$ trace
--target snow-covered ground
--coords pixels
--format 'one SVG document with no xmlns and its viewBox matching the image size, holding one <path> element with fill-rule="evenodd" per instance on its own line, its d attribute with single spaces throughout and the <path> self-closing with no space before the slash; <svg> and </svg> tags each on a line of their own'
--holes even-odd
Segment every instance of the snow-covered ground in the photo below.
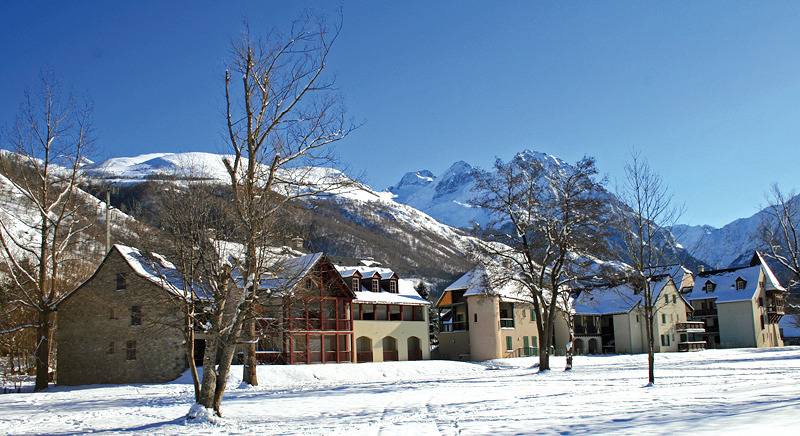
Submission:
<svg viewBox="0 0 800 436">
<path fill-rule="evenodd" d="M 562 372 L 563 358 L 554 358 L 554 371 L 538 375 L 532 358 L 509 359 L 483 363 L 433 361 L 342 365 L 293 366 L 260 366 L 261 387 L 240 389 L 235 381 L 224 402 L 225 421 L 220 424 L 186 424 L 183 417 L 190 408 L 191 387 L 185 378 L 170 384 L 71 388 L 56 387 L 45 393 L 0 395 L 0 432 L 63 434 L 94 432 L 106 433 L 213 434 L 225 433 L 244 434 L 472 434 L 589 433 L 743 433 L 796 434 L 800 402 L 800 385 L 796 380 L 800 366 L 800 346 L 775 349 L 712 350 L 687 354 L 658 354 L 656 387 L 646 387 L 646 356 L 610 356 L 576 357 L 574 372 Z"/>
</svg>

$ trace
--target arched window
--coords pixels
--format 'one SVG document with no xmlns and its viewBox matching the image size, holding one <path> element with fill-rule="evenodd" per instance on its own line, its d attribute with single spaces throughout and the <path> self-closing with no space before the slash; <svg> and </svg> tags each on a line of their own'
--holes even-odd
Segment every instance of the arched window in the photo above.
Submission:
<svg viewBox="0 0 800 436">
<path fill-rule="evenodd" d="M 363 336 L 357 338 L 356 342 L 357 360 L 358 363 L 367 362 L 373 362 L 372 340 L 368 337 Z"/>
<path fill-rule="evenodd" d="M 596 338 L 590 338 L 588 342 L 588 353 L 591 354 L 598 354 L 599 351 L 598 342 Z"/>
<path fill-rule="evenodd" d="M 581 355 L 585 353 L 584 349 L 583 340 L 581 339 L 575 339 L 573 343 L 573 354 L 577 355 Z"/>
<path fill-rule="evenodd" d="M 413 360 L 422 360 L 422 356 L 421 343 L 419 338 L 415 336 L 412 336 L 407 339 L 408 356 L 408 360 L 412 361 Z"/>
<path fill-rule="evenodd" d="M 397 346 L 397 342 L 395 338 L 391 336 L 387 336 L 382 339 L 383 357 L 383 361 L 395 361 L 399 360 L 398 357 Z"/>
</svg>

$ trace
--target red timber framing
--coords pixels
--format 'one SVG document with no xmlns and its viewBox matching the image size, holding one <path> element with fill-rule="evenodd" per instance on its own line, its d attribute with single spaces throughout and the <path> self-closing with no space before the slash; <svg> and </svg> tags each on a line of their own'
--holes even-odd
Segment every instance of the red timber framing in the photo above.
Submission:
<svg viewBox="0 0 800 436">
<path fill-rule="evenodd" d="M 279 324 L 274 351 L 259 351 L 259 363 L 277 363 L 300 364 L 353 362 L 355 357 L 353 332 L 352 301 L 354 294 L 329 261 L 324 256 L 306 276 L 301 278 L 288 296 L 283 297 L 281 320 Z"/>
</svg>

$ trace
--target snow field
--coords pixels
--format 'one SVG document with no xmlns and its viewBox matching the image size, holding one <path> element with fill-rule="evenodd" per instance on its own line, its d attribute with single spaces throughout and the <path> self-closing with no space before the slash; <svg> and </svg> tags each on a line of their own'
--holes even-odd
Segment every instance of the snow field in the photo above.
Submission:
<svg viewBox="0 0 800 436">
<path fill-rule="evenodd" d="M 88 432 L 154 434 L 461 434 L 605 433 L 626 434 L 658 434 L 684 432 L 693 434 L 770 432 L 770 436 L 796 433 L 796 417 L 800 409 L 800 385 L 795 381 L 800 367 L 800 346 L 774 349 L 711 350 L 695 353 L 667 353 L 657 355 L 656 386 L 646 387 L 646 356 L 577 356 L 573 372 L 563 372 L 564 357 L 553 358 L 551 373 L 539 374 L 535 368 L 536 358 L 507 359 L 478 363 L 435 361 L 377 363 L 367 364 L 259 367 L 260 387 L 241 387 L 239 381 L 241 368 L 235 368 L 223 407 L 225 418 L 219 423 L 187 424 L 184 417 L 191 407 L 191 387 L 188 375 L 166 385 L 55 387 L 46 393 L 0 395 L 0 434 L 59 434 Z"/>
</svg>

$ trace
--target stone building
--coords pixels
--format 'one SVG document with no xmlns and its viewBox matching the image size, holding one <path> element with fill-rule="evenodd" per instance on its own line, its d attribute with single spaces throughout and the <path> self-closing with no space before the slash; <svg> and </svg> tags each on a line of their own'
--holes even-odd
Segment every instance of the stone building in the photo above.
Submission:
<svg viewBox="0 0 800 436">
<path fill-rule="evenodd" d="M 176 378 L 187 368 L 181 312 L 178 297 L 181 289 L 179 275 L 174 266 L 158 255 L 146 255 L 134 248 L 115 244 L 91 277 L 57 303 L 58 318 L 56 336 L 58 346 L 56 382 L 63 385 L 139 383 L 168 381 Z"/>
</svg>

